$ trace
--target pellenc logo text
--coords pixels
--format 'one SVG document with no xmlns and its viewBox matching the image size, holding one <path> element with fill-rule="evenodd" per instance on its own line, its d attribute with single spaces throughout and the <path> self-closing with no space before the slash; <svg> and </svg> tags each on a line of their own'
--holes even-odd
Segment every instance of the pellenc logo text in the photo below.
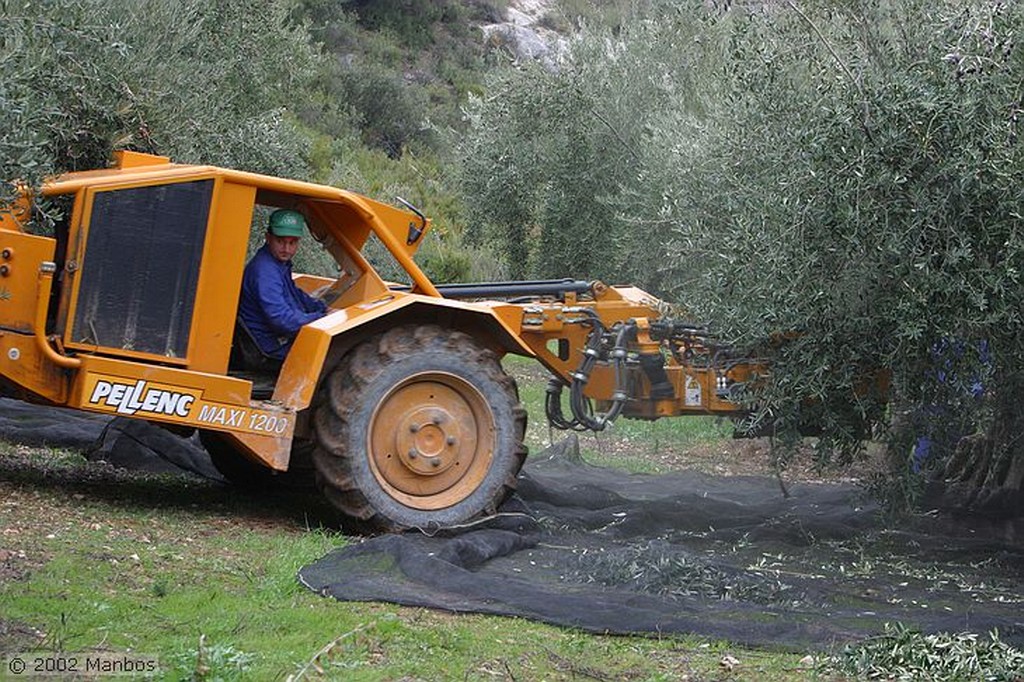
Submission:
<svg viewBox="0 0 1024 682">
<path fill-rule="evenodd" d="M 127 384 L 98 380 L 89 399 L 89 403 L 114 408 L 117 414 L 132 415 L 140 412 L 153 414 L 183 417 L 188 417 L 191 406 L 195 399 L 195 395 L 149 387 L 146 381 L 140 379 L 133 384 Z"/>
</svg>

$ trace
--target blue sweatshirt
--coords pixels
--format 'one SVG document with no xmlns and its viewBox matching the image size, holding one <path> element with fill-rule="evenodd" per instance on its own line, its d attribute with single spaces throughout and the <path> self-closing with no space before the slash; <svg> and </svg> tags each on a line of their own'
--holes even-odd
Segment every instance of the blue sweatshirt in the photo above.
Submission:
<svg viewBox="0 0 1024 682">
<path fill-rule="evenodd" d="M 264 245 L 257 252 L 247 265 L 244 272 L 238 315 L 263 353 L 273 358 L 283 359 L 288 353 L 296 335 L 302 326 L 323 316 L 327 309 L 324 303 L 312 297 L 296 286 L 292 278 L 292 263 L 277 260 L 270 252 L 268 246 Z"/>
</svg>

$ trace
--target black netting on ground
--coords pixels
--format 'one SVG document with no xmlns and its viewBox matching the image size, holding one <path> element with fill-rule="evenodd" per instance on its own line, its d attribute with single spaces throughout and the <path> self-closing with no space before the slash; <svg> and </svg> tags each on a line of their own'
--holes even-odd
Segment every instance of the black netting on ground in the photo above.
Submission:
<svg viewBox="0 0 1024 682">
<path fill-rule="evenodd" d="M 511 615 L 602 633 L 693 633 L 753 645 L 793 648 L 838 642 L 882 632 L 884 623 L 897 621 L 929 631 L 986 631 L 996 627 L 1008 642 L 1024 644 L 1024 547 L 1012 535 L 1013 525 L 970 525 L 928 514 L 892 527 L 854 484 L 791 485 L 787 500 L 775 480 L 755 477 L 713 477 L 691 472 L 644 476 L 590 466 L 579 460 L 574 438 L 531 458 L 521 477 L 518 495 L 488 524 L 432 536 L 417 532 L 373 538 L 341 548 L 299 571 L 300 580 L 311 589 L 344 601 L 376 600 L 455 611 Z"/>
<path fill-rule="evenodd" d="M 90 447 L 96 440 L 110 421 L 110 417 L 61 408 L 34 405 L 8 398 L 0 397 L 0 439 L 27 445 L 74 449 L 82 449 Z"/>
<path fill-rule="evenodd" d="M 154 424 L 140 420 L 121 417 L 112 418 L 108 416 L 63 408 L 34 405 L 7 398 L 0 398 L 0 438 L 25 445 L 67 449 L 82 452 L 89 461 L 104 461 L 121 468 L 152 473 L 191 474 L 215 481 L 224 481 L 223 477 L 216 469 L 196 436 L 182 438 Z"/>
</svg>

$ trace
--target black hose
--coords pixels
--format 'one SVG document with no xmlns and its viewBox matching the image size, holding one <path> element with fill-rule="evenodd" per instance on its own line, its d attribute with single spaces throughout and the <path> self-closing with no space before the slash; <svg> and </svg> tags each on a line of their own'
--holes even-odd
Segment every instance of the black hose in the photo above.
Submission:
<svg viewBox="0 0 1024 682">
<path fill-rule="evenodd" d="M 546 391 L 545 402 L 545 410 L 548 421 L 555 428 L 561 430 L 584 431 L 588 428 L 575 419 L 570 421 L 565 418 L 561 405 L 561 395 L 565 384 L 563 380 L 559 378 L 551 378 L 548 383 Z"/>
<path fill-rule="evenodd" d="M 629 340 L 636 337 L 637 326 L 634 321 L 622 326 L 616 335 L 611 355 L 615 373 L 615 390 L 612 397 L 612 404 L 608 412 L 595 419 L 588 399 L 583 395 L 583 389 L 589 378 L 594 366 L 600 357 L 605 335 L 603 325 L 598 319 L 589 337 L 580 368 L 574 373 L 570 389 L 570 407 L 575 421 L 592 431 L 602 431 L 619 416 L 628 398 L 625 388 L 626 381 L 625 364 L 628 351 L 627 346 Z"/>
<path fill-rule="evenodd" d="M 570 386 L 570 408 L 575 420 L 583 425 L 589 430 L 598 431 L 603 430 L 605 425 L 591 416 L 592 412 L 587 398 L 583 394 L 583 390 L 597 361 L 601 356 L 601 351 L 604 341 L 604 326 L 594 311 L 588 311 L 591 315 L 592 330 L 588 336 L 587 343 L 584 349 L 584 356 L 577 371 L 572 374 L 572 380 Z"/>
</svg>

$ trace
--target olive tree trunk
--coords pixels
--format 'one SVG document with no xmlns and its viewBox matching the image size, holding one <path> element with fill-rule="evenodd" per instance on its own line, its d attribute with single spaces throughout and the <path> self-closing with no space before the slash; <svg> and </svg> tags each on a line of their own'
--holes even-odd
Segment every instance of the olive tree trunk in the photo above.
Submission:
<svg viewBox="0 0 1024 682">
<path fill-rule="evenodd" d="M 995 398 L 997 402 L 991 424 L 986 431 L 960 439 L 942 474 L 942 504 L 955 509 L 1000 517 L 1008 517 L 1024 514 L 1024 410 L 1021 406 L 1021 398 L 1024 394 L 1024 383 L 1019 375 L 1012 380 L 1004 382 Z"/>
</svg>

